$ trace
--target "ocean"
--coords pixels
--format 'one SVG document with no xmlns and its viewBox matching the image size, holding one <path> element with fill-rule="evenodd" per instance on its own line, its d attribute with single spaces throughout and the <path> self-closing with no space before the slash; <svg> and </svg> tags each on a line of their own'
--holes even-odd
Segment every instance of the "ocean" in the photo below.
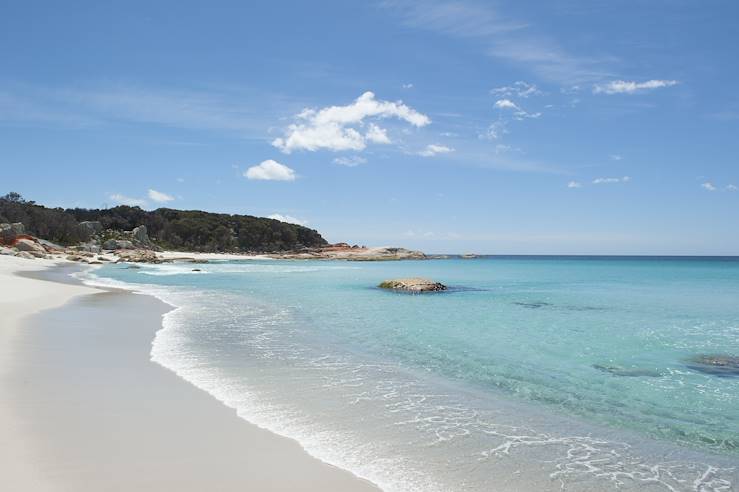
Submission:
<svg viewBox="0 0 739 492">
<path fill-rule="evenodd" d="M 739 490 L 739 376 L 698 370 L 693 360 L 703 355 L 739 355 L 739 258 L 603 257 L 483 257 L 475 259 L 451 258 L 425 261 L 363 262 L 265 260 L 216 261 L 205 264 L 107 265 L 87 274 L 88 281 L 125 287 L 156 296 L 173 306 L 152 344 L 151 359 L 233 408 L 242 418 L 299 442 L 311 455 L 370 480 L 388 492 L 427 491 L 625 490 L 710 492 Z M 450 286 L 447 292 L 412 295 L 386 291 L 375 287 L 385 279 L 424 276 Z"/>
</svg>

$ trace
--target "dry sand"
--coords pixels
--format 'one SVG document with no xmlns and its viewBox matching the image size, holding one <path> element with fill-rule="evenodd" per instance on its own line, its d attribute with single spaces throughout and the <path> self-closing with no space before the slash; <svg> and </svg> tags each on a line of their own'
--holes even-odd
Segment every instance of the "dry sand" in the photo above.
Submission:
<svg viewBox="0 0 739 492">
<path fill-rule="evenodd" d="M 0 462 L 3 490 L 14 491 L 240 491 L 378 491 L 373 485 L 309 456 L 296 442 L 265 431 L 237 417 L 234 411 L 149 360 L 150 343 L 168 307 L 154 298 L 125 292 L 95 290 L 84 286 L 18 277 L 17 271 L 47 268 L 51 262 L 0 257 L 0 308 L 3 312 L 0 333 Z"/>
</svg>

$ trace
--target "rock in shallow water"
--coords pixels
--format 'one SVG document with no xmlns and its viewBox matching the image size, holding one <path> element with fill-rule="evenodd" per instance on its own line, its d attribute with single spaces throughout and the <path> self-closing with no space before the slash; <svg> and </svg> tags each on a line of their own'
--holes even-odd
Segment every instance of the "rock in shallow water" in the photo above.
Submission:
<svg viewBox="0 0 739 492">
<path fill-rule="evenodd" d="M 609 366 L 594 364 L 592 368 L 618 376 L 629 377 L 660 377 L 662 374 L 655 370 L 647 368 L 633 368 L 635 367 L 628 368 L 617 366 Z"/>
<path fill-rule="evenodd" d="M 696 371 L 722 377 L 739 377 L 739 356 L 723 355 L 704 355 L 706 354 L 693 357 L 687 361 L 687 366 Z"/>
<path fill-rule="evenodd" d="M 443 291 L 447 289 L 445 285 L 428 279 L 420 278 L 407 278 L 403 279 L 396 279 L 384 281 L 378 285 L 380 288 L 408 292 L 432 292 Z"/>
</svg>

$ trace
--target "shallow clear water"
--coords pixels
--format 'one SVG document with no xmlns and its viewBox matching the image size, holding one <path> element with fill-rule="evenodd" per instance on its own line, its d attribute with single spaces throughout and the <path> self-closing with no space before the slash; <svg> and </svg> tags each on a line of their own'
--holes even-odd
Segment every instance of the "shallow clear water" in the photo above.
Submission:
<svg viewBox="0 0 739 492">
<path fill-rule="evenodd" d="M 209 392 L 252 422 L 298 440 L 310 453 L 379 484 L 384 490 L 670 490 L 725 491 L 739 488 L 739 378 L 719 377 L 694 371 L 685 365 L 688 358 L 701 354 L 739 354 L 739 260 L 680 259 L 566 258 L 498 258 L 373 263 L 258 260 L 201 264 L 139 265 L 109 265 L 94 272 L 98 278 L 130 283 L 179 307 L 167 315 L 153 345 L 152 359 Z M 427 276 L 453 287 L 450 292 L 422 295 L 397 294 L 374 288 L 381 280 L 409 276 Z"/>
</svg>

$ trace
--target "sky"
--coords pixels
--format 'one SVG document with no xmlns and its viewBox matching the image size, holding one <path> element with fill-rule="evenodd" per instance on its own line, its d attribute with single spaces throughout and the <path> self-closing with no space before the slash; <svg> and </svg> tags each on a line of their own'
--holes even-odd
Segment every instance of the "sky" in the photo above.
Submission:
<svg viewBox="0 0 739 492">
<path fill-rule="evenodd" d="M 269 216 L 315 228 L 329 241 L 414 248 L 433 253 L 536 254 L 739 254 L 739 3 L 730 0 L 444 1 L 199 2 L 183 1 L 0 2 L 0 194 L 12 191 L 49 206 L 98 208 L 123 204 Z"/>
</svg>

